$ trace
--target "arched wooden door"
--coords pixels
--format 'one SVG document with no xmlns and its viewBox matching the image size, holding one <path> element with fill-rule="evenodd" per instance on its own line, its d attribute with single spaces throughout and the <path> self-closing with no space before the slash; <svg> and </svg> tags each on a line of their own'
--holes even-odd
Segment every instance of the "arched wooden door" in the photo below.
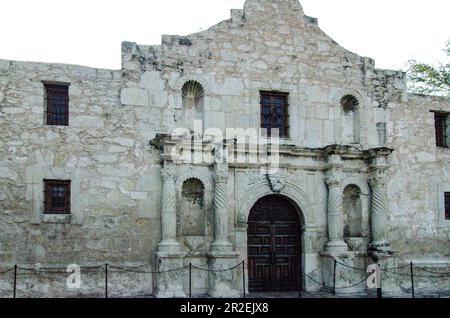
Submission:
<svg viewBox="0 0 450 318">
<path fill-rule="evenodd" d="M 251 210 L 248 223 L 248 261 L 249 287 L 250 291 L 297 291 L 301 285 L 300 279 L 301 261 L 301 226 L 298 212 L 294 205 L 287 199 L 281 196 L 274 195 L 265 197 L 259 200 Z"/>
</svg>

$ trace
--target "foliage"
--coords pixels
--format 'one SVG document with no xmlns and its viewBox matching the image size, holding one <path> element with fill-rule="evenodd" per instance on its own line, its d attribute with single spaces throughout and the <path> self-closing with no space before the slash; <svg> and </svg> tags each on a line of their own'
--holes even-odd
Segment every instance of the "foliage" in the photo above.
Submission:
<svg viewBox="0 0 450 318">
<path fill-rule="evenodd" d="M 409 62 L 408 75 L 409 84 L 408 87 L 411 92 L 419 94 L 427 94 L 445 96 L 450 97 L 450 39 L 447 43 L 446 49 L 447 61 L 443 63 L 441 62 L 436 66 L 423 63 L 418 63 L 417 61 L 413 60 Z"/>
</svg>

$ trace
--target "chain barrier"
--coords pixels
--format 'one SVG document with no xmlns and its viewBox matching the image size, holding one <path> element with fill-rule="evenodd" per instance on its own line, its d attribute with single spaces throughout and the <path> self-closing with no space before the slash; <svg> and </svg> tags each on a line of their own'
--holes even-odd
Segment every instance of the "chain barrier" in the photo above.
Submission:
<svg viewBox="0 0 450 318">
<path fill-rule="evenodd" d="M 105 274 L 105 296 L 108 297 L 108 267 L 115 270 L 109 270 L 109 272 L 124 272 L 140 274 L 150 274 L 154 275 L 163 274 L 189 269 L 189 296 L 192 297 L 191 293 L 192 269 L 208 272 L 228 272 L 233 271 L 242 266 L 243 277 L 243 294 L 245 299 L 245 261 L 226 269 L 208 269 L 190 264 L 182 267 L 163 271 L 149 271 L 142 269 L 147 266 L 151 267 L 153 264 L 145 264 L 134 267 L 124 267 L 107 264 L 94 266 L 89 266 L 79 267 L 83 271 L 93 272 L 103 269 Z M 440 272 L 429 270 L 411 263 L 409 265 L 399 266 L 395 268 L 380 269 L 386 278 L 398 286 L 398 279 L 394 277 L 411 277 L 411 288 L 402 288 L 402 291 L 407 294 L 412 294 L 413 298 L 418 294 L 430 294 L 444 296 L 449 296 L 450 291 L 423 290 L 415 288 L 414 283 L 414 278 L 441 278 L 450 277 L 450 272 Z M 300 273 L 314 283 L 321 287 L 324 293 L 332 294 L 337 297 L 335 291 L 342 291 L 354 288 L 368 280 L 369 276 L 366 269 L 356 267 L 334 260 L 336 264 L 355 270 L 364 271 L 366 274 L 364 279 L 349 286 L 337 287 L 335 276 L 333 280 L 333 286 L 327 286 L 324 282 L 320 282 L 309 275 L 302 271 Z M 58 267 L 50 268 L 46 267 L 40 268 L 39 267 L 29 268 L 16 265 L 13 268 L 0 271 L 0 276 L 14 271 L 14 298 L 16 294 L 16 281 L 19 270 L 41 275 L 50 274 L 67 274 L 71 272 L 66 269 Z M 430 274 L 433 275 L 418 275 L 414 272 L 414 268 Z M 409 273 L 406 273 L 407 267 L 411 267 Z M 156 276 L 153 276 L 153 285 L 155 280 Z M 336 275 L 336 266 L 334 270 L 334 275 Z M 345 293 L 346 296 L 351 295 L 351 293 Z"/>
<path fill-rule="evenodd" d="M 447 277 L 450 277 L 450 272 L 436 272 L 427 270 L 414 264 L 413 263 L 414 267 L 429 273 L 435 274 L 438 276 L 431 276 L 415 275 L 414 273 L 414 277 L 423 278 Z M 387 268 L 385 269 L 381 268 L 379 269 L 383 272 L 387 272 L 402 276 L 410 276 L 410 274 L 403 273 L 399 273 L 398 270 L 402 269 L 406 269 L 410 266 L 408 265 L 402 265 L 404 266 L 400 266 L 393 268 Z M 368 270 L 362 268 L 354 267 L 336 260 L 336 263 L 340 265 L 351 269 L 358 270 L 366 272 Z"/>
<path fill-rule="evenodd" d="M 143 266 L 132 268 L 127 267 L 129 268 L 115 266 L 108 264 L 108 267 L 116 269 L 120 271 L 123 271 L 132 273 L 151 274 L 162 274 L 169 273 L 185 269 L 189 268 L 189 265 L 187 265 L 183 267 L 173 269 L 162 271 L 148 271 L 136 270 L 136 268 L 142 268 Z"/>
<path fill-rule="evenodd" d="M 435 272 L 424 268 L 417 265 L 414 265 L 414 267 L 422 271 L 429 273 L 439 275 L 437 276 L 435 277 L 450 277 L 450 272 Z"/>
<path fill-rule="evenodd" d="M 0 275 L 3 275 L 8 273 L 14 270 L 14 268 L 12 268 L 4 271 L 0 271 Z"/>
<path fill-rule="evenodd" d="M 354 267 L 344 263 L 340 262 L 336 260 L 336 263 L 345 267 L 366 272 L 368 270 L 364 268 L 362 268 Z M 381 271 L 388 271 L 400 269 L 409 267 L 409 265 L 402 265 L 404 266 L 399 266 L 394 268 L 382 269 L 380 267 Z"/>
<path fill-rule="evenodd" d="M 243 262 L 242 262 L 237 265 L 231 268 L 227 269 L 215 269 L 217 270 L 211 269 L 206 269 L 198 267 L 194 265 L 191 266 L 192 268 L 197 269 L 202 271 L 213 272 L 223 272 L 232 271 L 242 266 Z"/>
</svg>

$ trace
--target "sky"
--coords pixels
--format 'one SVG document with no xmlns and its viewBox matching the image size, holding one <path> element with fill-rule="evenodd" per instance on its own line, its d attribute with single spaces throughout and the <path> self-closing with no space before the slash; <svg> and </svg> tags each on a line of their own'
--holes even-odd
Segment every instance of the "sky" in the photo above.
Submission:
<svg viewBox="0 0 450 318">
<path fill-rule="evenodd" d="M 162 34 L 185 35 L 203 30 L 222 21 L 230 18 L 230 8 L 238 9 L 243 7 L 245 0 L 44 0 L 0 0 L 0 59 L 76 64 L 109 69 L 121 69 L 121 41 L 136 42 L 140 44 L 160 44 Z M 318 18 L 320 28 L 343 47 L 357 54 L 376 59 L 376 67 L 396 70 L 405 69 L 406 62 L 413 58 L 421 62 L 434 63 L 445 58 L 444 50 L 446 42 L 450 37 L 450 0 L 300 0 L 306 15 Z"/>
</svg>

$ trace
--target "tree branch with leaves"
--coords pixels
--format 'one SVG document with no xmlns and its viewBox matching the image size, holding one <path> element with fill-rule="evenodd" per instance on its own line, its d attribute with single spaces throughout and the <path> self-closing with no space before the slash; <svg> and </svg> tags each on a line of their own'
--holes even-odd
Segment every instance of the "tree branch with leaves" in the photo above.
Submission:
<svg viewBox="0 0 450 318">
<path fill-rule="evenodd" d="M 408 72 L 408 88 L 412 93 L 423 94 L 445 96 L 450 98 L 450 39 L 447 43 L 446 50 L 447 61 L 439 63 L 435 66 L 423 63 L 418 63 L 417 61 L 413 60 L 409 62 Z"/>
</svg>

